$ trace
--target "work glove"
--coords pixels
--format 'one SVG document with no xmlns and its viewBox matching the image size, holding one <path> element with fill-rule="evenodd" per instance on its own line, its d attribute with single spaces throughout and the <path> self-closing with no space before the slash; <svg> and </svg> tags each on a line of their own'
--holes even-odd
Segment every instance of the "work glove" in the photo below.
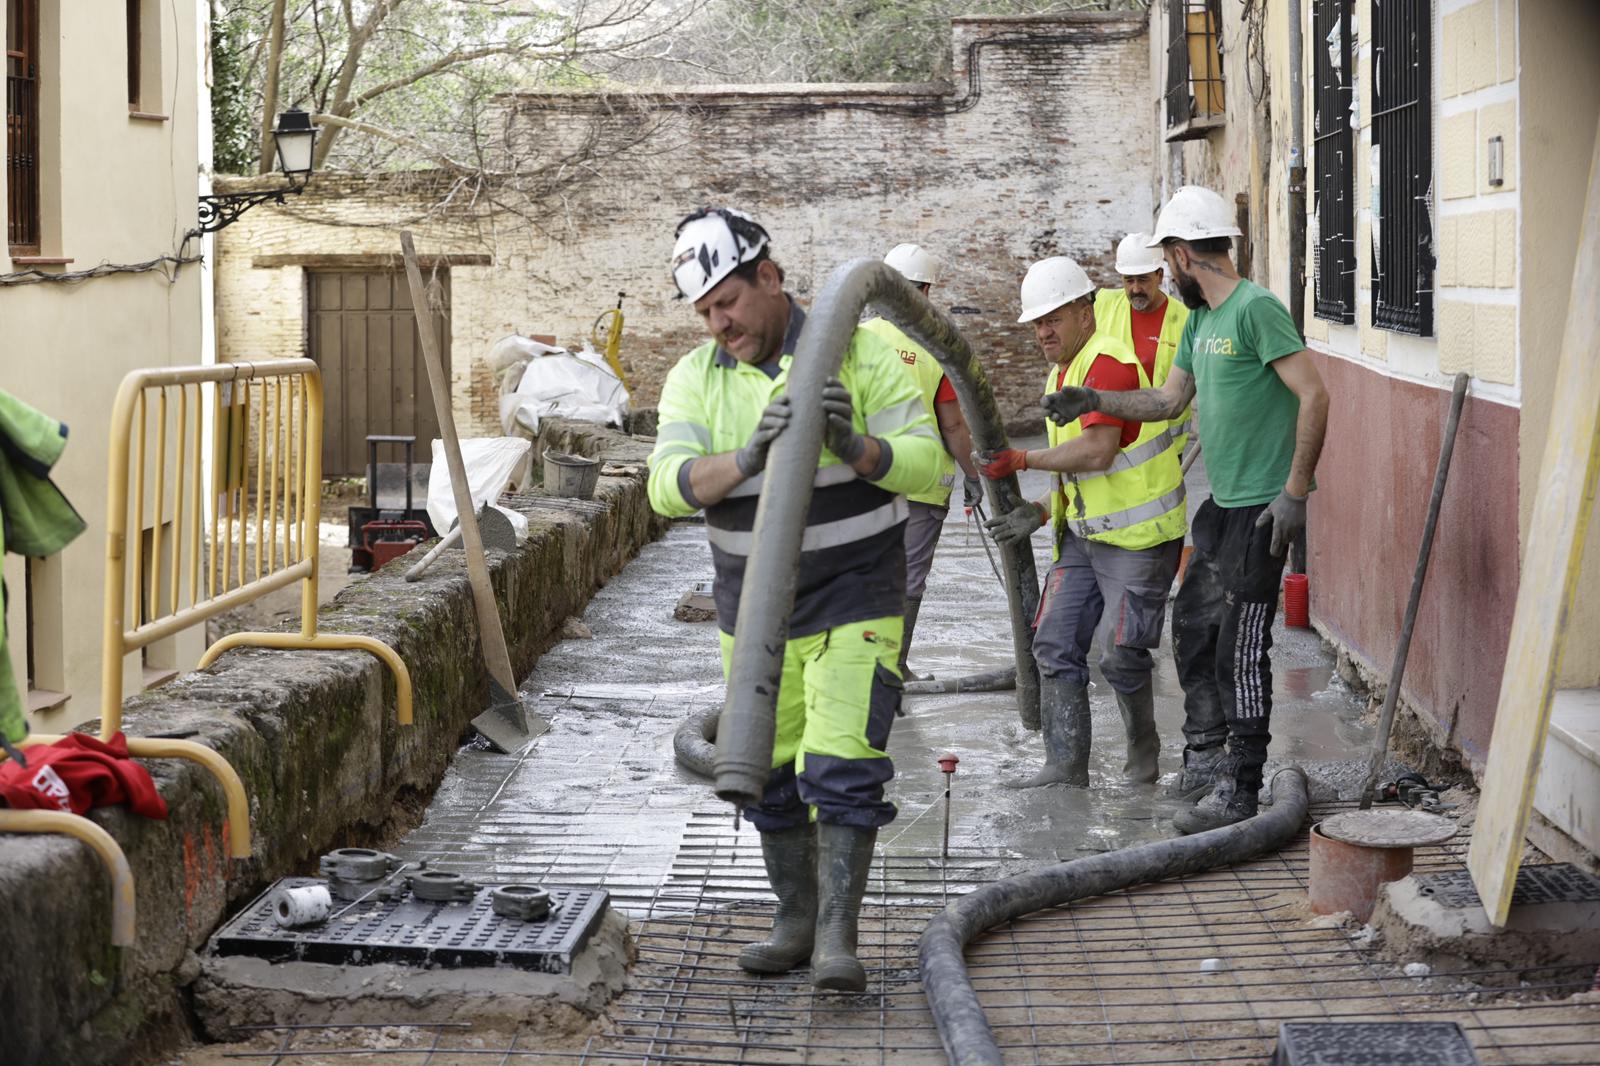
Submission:
<svg viewBox="0 0 1600 1066">
<path fill-rule="evenodd" d="M 824 440 L 827 448 L 844 463 L 853 464 L 861 458 L 866 449 L 866 438 L 855 431 L 853 419 L 853 401 L 849 392 L 838 378 L 831 377 L 826 381 L 822 394 L 822 404 L 826 417 Z"/>
<path fill-rule="evenodd" d="M 1021 449 L 1007 448 L 991 453 L 978 455 L 980 469 L 985 476 L 991 479 L 1001 479 L 1022 470 L 1028 469 L 1026 451 Z"/>
<path fill-rule="evenodd" d="M 1046 517 L 1041 507 L 1035 503 L 1024 503 L 1003 515 L 990 519 L 985 523 L 985 527 L 993 538 L 1000 544 L 1027 543 L 1032 534 L 1044 524 Z"/>
<path fill-rule="evenodd" d="M 1085 387 L 1068 386 L 1057 392 L 1046 395 L 1042 401 L 1042 405 L 1048 417 L 1058 425 L 1066 425 L 1083 415 L 1098 409 L 1099 395 L 1096 390 Z"/>
<path fill-rule="evenodd" d="M 1271 526 L 1270 552 L 1274 557 L 1282 557 L 1292 543 L 1304 529 L 1306 524 L 1306 497 L 1293 495 L 1285 488 L 1268 506 L 1262 513 L 1255 524 L 1257 528 Z"/>
<path fill-rule="evenodd" d="M 772 401 L 764 410 L 756 428 L 746 445 L 735 453 L 735 460 L 739 470 L 747 478 L 755 476 L 764 470 L 771 444 L 788 424 L 792 413 L 790 397 L 783 395 Z"/>
<path fill-rule="evenodd" d="M 974 476 L 966 476 L 963 480 L 964 493 L 963 502 L 965 508 L 970 510 L 982 504 L 983 500 L 983 494 L 981 480 Z"/>
</svg>

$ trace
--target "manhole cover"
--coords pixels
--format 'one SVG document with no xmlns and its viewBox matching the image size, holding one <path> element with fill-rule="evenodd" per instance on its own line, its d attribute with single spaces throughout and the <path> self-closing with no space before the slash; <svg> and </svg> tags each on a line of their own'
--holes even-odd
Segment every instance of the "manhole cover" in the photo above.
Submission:
<svg viewBox="0 0 1600 1066">
<path fill-rule="evenodd" d="M 1476 1066 L 1479 1062 L 1460 1024 L 1452 1022 L 1333 1023 L 1291 1023 L 1280 1024 L 1278 1045 L 1271 1061 L 1271 1066 L 1382 1066 Z"/>
<path fill-rule="evenodd" d="M 1442 843 L 1455 835 L 1458 828 L 1457 823 L 1443 816 L 1412 810 L 1386 809 L 1346 811 L 1319 822 L 1320 831 L 1327 837 L 1347 844 L 1377 848 L 1416 847 Z"/>
<path fill-rule="evenodd" d="M 599 923 L 609 905 L 606 891 L 548 886 L 553 911 L 546 920 L 529 922 L 494 914 L 491 885 L 480 889 L 469 903 L 424 902 L 408 895 L 399 899 L 362 901 L 320 926 L 286 930 L 275 923 L 271 897 L 277 888 L 321 884 L 318 879 L 293 877 L 280 880 L 221 928 L 211 942 L 214 954 L 338 964 L 398 963 L 453 968 L 506 966 L 551 974 L 570 973 L 572 960 Z"/>
<path fill-rule="evenodd" d="M 1511 901 L 1513 906 L 1558 903 L 1600 903 L 1600 879 L 1568 863 L 1523 867 L 1518 874 Z M 1416 875 L 1419 893 L 1450 909 L 1466 909 L 1480 907 L 1481 902 L 1468 871 L 1459 870 L 1440 873 Z"/>
</svg>

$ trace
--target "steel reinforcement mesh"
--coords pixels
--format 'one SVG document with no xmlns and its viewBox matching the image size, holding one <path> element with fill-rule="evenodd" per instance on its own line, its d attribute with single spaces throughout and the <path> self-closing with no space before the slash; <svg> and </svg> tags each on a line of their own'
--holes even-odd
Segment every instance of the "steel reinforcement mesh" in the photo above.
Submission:
<svg viewBox="0 0 1600 1066">
<path fill-rule="evenodd" d="M 1267 1063 L 1282 1022 L 1459 1022 L 1483 1064 L 1600 1064 L 1600 1005 L 1578 985 L 1542 980 L 1537 971 L 1510 995 L 1487 987 L 1506 975 L 1478 969 L 1407 978 L 1361 931 L 1312 914 L 1306 904 L 1307 835 L 1277 854 L 1180 881 L 1158 883 L 1047 910 L 994 929 L 968 948 L 969 970 L 1008 1064 Z M 223 1053 L 283 1063 L 384 1061 L 444 1066 L 481 1062 L 588 1064 L 882 1064 L 941 1064 L 946 1062 L 918 979 L 917 938 L 945 891 L 959 894 L 987 881 L 1003 857 L 965 849 L 953 855 L 945 882 L 937 853 L 881 847 L 861 920 L 861 954 L 869 973 L 869 992 L 858 997 L 816 993 L 804 973 L 756 978 L 737 968 L 738 948 L 764 931 L 773 916 L 754 834 L 737 830 L 721 811 L 703 811 L 691 818 L 667 879 L 633 927 L 639 957 L 628 988 L 591 1032 L 563 1038 L 524 1034 L 509 1042 L 448 1027 L 424 1027 L 408 1032 L 353 1027 L 315 1037 L 285 1030 L 259 1036 L 259 1049 Z M 1459 872 L 1465 840 L 1417 851 L 1418 873 Z M 1328 804 L 1317 811 L 1319 818 L 1348 806 Z"/>
</svg>

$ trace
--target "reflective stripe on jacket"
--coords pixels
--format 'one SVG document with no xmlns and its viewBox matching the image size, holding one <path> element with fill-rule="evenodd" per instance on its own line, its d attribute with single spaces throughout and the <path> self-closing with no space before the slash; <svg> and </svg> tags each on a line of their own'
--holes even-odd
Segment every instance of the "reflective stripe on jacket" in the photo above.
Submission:
<svg viewBox="0 0 1600 1066">
<path fill-rule="evenodd" d="M 1077 536 L 1139 551 L 1183 536 L 1186 528 L 1185 491 L 1180 467 L 1177 437 L 1170 422 L 1141 423 L 1139 435 L 1126 448 L 1120 448 L 1108 470 L 1072 475 L 1055 475 L 1051 503 L 1052 525 L 1057 546 L 1065 529 Z M 1135 368 L 1141 387 L 1150 387 L 1149 377 L 1129 345 L 1112 336 L 1097 332 L 1082 348 L 1068 368 L 1061 387 L 1083 386 L 1095 357 L 1105 354 Z M 1084 432 L 1080 419 L 1061 427 L 1047 421 L 1050 447 L 1078 438 Z M 1056 391 L 1057 368 L 1052 367 L 1046 381 L 1046 391 Z"/>
</svg>

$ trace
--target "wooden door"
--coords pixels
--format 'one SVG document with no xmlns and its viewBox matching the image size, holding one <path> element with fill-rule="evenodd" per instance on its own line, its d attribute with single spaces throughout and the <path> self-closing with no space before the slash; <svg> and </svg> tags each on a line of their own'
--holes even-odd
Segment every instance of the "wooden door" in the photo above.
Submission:
<svg viewBox="0 0 1600 1066">
<path fill-rule="evenodd" d="M 428 464 L 432 439 L 438 438 L 438 424 L 423 361 L 407 282 L 403 271 L 371 271 L 307 271 L 308 353 L 323 369 L 326 412 L 323 449 L 323 472 L 325 477 L 357 477 L 365 475 L 367 460 L 365 438 L 369 435 L 415 435 L 417 463 Z M 442 267 L 436 274 L 443 305 L 434 312 L 432 324 L 449 378 L 448 274 Z M 402 457 L 397 447 L 380 452 L 379 462 L 399 462 Z"/>
</svg>

